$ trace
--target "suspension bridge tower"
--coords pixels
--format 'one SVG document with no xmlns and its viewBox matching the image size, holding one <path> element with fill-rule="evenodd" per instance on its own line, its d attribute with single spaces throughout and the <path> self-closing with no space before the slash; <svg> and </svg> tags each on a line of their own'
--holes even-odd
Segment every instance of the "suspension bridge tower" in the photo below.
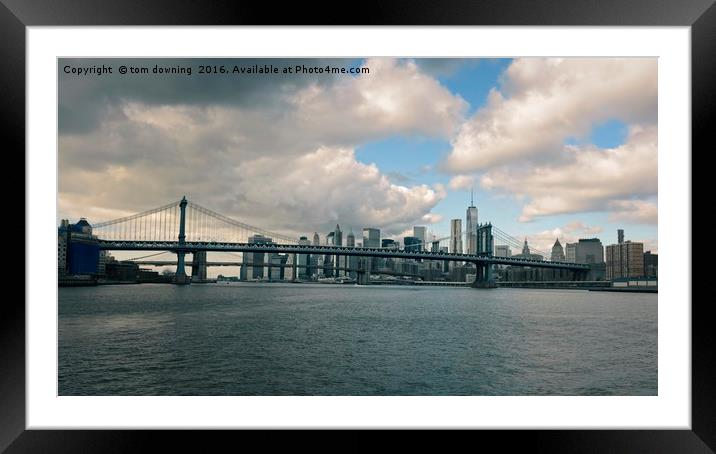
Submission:
<svg viewBox="0 0 716 454">
<path fill-rule="evenodd" d="M 494 241 L 492 233 L 492 223 L 478 224 L 476 231 L 477 248 L 476 255 L 489 257 L 494 254 Z M 497 288 L 492 274 L 492 264 L 487 264 L 480 262 L 476 262 L 476 276 L 471 286 L 477 288 Z"/>
<path fill-rule="evenodd" d="M 190 283 L 190 278 L 186 275 L 185 266 L 185 252 L 184 248 L 186 240 L 185 229 L 185 222 L 187 201 L 185 195 L 180 202 L 180 213 L 179 234 L 178 239 L 179 247 L 176 252 L 177 254 L 177 267 L 173 283 L 179 285 L 185 285 Z"/>
</svg>

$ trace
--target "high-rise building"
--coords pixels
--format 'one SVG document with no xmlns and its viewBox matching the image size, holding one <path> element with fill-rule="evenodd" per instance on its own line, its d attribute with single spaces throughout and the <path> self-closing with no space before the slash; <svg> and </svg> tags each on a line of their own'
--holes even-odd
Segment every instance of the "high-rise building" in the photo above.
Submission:
<svg viewBox="0 0 716 454">
<path fill-rule="evenodd" d="M 313 245 L 317 245 L 316 246 L 320 245 L 320 238 L 318 233 L 316 232 L 314 232 L 313 241 Z"/>
<path fill-rule="evenodd" d="M 352 230 L 352 228 L 347 235 L 346 246 L 349 247 L 355 247 L 356 243 L 355 242 L 355 236 Z"/>
<path fill-rule="evenodd" d="M 466 231 L 467 253 L 470 254 L 476 254 L 477 250 L 477 238 L 478 216 L 478 209 L 474 206 L 473 193 L 471 190 L 471 201 L 470 205 L 467 209 L 466 216 Z"/>
<path fill-rule="evenodd" d="M 358 256 L 348 256 L 347 260 L 348 268 L 352 270 L 356 270 L 358 267 Z M 351 228 L 347 236 L 346 243 L 347 247 L 356 247 L 355 236 Z M 352 278 L 357 278 L 357 271 L 349 271 L 348 276 Z"/>
<path fill-rule="evenodd" d="M 562 246 L 560 243 L 558 238 L 557 238 L 552 248 L 550 261 L 564 262 L 565 260 L 565 254 Z"/>
<path fill-rule="evenodd" d="M 435 252 L 435 253 L 440 251 L 440 242 L 437 240 L 433 240 L 431 244 L 431 252 Z"/>
<path fill-rule="evenodd" d="M 334 246 L 343 246 L 343 240 L 342 231 L 337 223 L 334 233 Z M 336 268 L 345 268 L 345 256 L 335 255 L 335 264 Z M 345 275 L 345 272 L 341 270 L 336 270 L 335 276 L 341 276 Z"/>
<path fill-rule="evenodd" d="M 619 278 L 625 278 L 640 277 L 644 276 L 644 258 L 643 243 L 625 241 L 621 243 L 606 246 L 606 279 L 611 280 Z"/>
<path fill-rule="evenodd" d="M 337 223 L 336 228 L 334 232 L 333 243 L 333 244 L 337 246 L 341 246 L 343 245 L 342 236 L 342 232 L 340 229 L 339 225 Z"/>
<path fill-rule="evenodd" d="M 565 248 L 565 261 L 571 263 L 576 263 L 576 255 L 577 243 L 566 243 Z"/>
<path fill-rule="evenodd" d="M 309 270 L 311 256 L 308 254 L 297 254 L 297 263 L 298 267 L 296 275 L 300 279 L 306 279 L 310 278 L 310 268 Z M 299 245 L 307 246 L 310 245 L 310 242 L 306 236 L 301 236 L 298 242 Z"/>
<path fill-rule="evenodd" d="M 381 242 L 381 248 L 394 249 L 396 250 L 399 249 L 399 243 L 392 239 L 382 239 Z"/>
<path fill-rule="evenodd" d="M 494 248 L 494 255 L 498 257 L 510 257 L 511 255 L 511 250 L 509 246 L 507 245 L 496 245 Z"/>
<path fill-rule="evenodd" d="M 651 277 L 658 277 L 658 254 L 654 253 L 650 251 L 646 251 L 644 254 L 644 276 Z"/>
<path fill-rule="evenodd" d="M 618 229 L 618 244 L 622 244 L 624 241 L 624 230 L 622 229 Z"/>
<path fill-rule="evenodd" d="M 92 232 L 92 228 L 85 218 L 81 218 L 76 224 L 70 224 L 68 220 L 62 220 L 59 228 L 58 226 L 58 270 L 60 274 L 85 275 L 96 275 L 99 271 L 101 253 L 97 237 Z"/>
<path fill-rule="evenodd" d="M 456 253 L 460 254 L 463 252 L 462 239 L 462 228 L 461 219 L 452 219 L 450 225 L 451 225 L 450 244 L 450 248 L 449 246 L 450 253 Z"/>
<path fill-rule="evenodd" d="M 258 253 L 244 252 L 243 255 L 242 265 L 240 272 L 240 279 L 244 280 L 261 279 L 270 277 L 263 271 L 266 264 L 265 253 Z M 248 237 L 248 244 L 272 244 L 273 242 L 271 238 L 258 234 Z"/>
<path fill-rule="evenodd" d="M 419 238 L 412 236 L 404 237 L 403 244 L 404 242 L 404 250 L 412 252 L 418 252 L 422 251 L 423 245 Z"/>
<path fill-rule="evenodd" d="M 374 228 L 363 228 L 363 247 L 368 248 L 380 248 L 381 244 L 380 239 L 380 229 Z"/>
<path fill-rule="evenodd" d="M 599 264 L 604 263 L 604 249 L 601 242 L 598 238 L 593 238 L 589 239 L 579 239 L 576 248 L 576 263 L 587 264 Z"/>
<path fill-rule="evenodd" d="M 425 250 L 426 248 L 427 236 L 427 228 L 424 226 L 414 226 L 413 229 L 413 237 L 416 237 L 419 241 L 421 245 L 421 249 Z"/>
</svg>

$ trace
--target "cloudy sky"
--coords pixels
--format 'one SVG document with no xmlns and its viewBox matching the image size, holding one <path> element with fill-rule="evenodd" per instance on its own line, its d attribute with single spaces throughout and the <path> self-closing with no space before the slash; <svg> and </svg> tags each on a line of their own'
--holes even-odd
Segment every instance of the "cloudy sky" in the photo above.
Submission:
<svg viewBox="0 0 716 454">
<path fill-rule="evenodd" d="M 448 236 L 451 218 L 464 218 L 473 185 L 480 221 L 490 221 L 518 238 L 527 237 L 537 249 L 547 250 L 558 236 L 562 243 L 597 235 L 605 245 L 616 242 L 616 228 L 625 228 L 627 239 L 645 242 L 645 248 L 657 251 L 657 59 L 397 59 L 381 58 L 316 60 L 134 60 L 60 59 L 59 64 L 59 219 L 85 217 L 95 223 L 167 204 L 186 195 L 191 201 L 252 225 L 294 236 L 329 232 L 336 224 L 359 235 L 363 226 L 381 227 L 384 237 L 401 237 L 415 225 L 426 225 L 437 237 Z M 212 76 L 197 73 L 197 64 L 250 66 L 255 63 L 287 67 L 297 64 L 370 68 L 368 75 L 251 75 Z M 191 76 L 117 75 L 118 65 L 157 65 L 195 67 Z M 113 65 L 115 75 L 65 75 L 64 66 Z"/>
</svg>

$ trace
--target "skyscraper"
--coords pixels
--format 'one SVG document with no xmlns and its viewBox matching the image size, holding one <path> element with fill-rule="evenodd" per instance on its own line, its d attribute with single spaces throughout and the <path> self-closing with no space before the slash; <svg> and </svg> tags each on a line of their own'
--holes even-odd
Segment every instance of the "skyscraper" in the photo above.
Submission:
<svg viewBox="0 0 716 454">
<path fill-rule="evenodd" d="M 356 247 L 355 236 L 351 228 L 347 236 L 346 241 L 346 247 Z M 348 268 L 353 269 L 358 269 L 358 256 L 348 256 L 347 261 Z M 357 271 L 349 271 L 347 274 L 352 278 L 357 278 Z"/>
<path fill-rule="evenodd" d="M 511 251 L 509 246 L 507 245 L 496 245 L 494 249 L 494 255 L 498 257 L 510 257 L 511 255 Z"/>
<path fill-rule="evenodd" d="M 426 249 L 426 245 L 425 244 L 427 240 L 427 231 L 426 227 L 422 226 L 414 226 L 413 229 L 413 237 L 417 238 L 421 245 L 421 249 L 425 250 Z"/>
<path fill-rule="evenodd" d="M 343 246 L 342 233 L 338 224 L 337 223 L 334 233 L 334 246 Z M 345 256 L 335 255 L 335 264 L 336 268 L 345 268 Z M 345 274 L 342 270 L 337 270 L 335 274 L 337 276 L 341 276 Z"/>
<path fill-rule="evenodd" d="M 346 246 L 351 247 L 355 247 L 355 237 L 353 232 L 351 228 L 347 236 L 347 239 Z"/>
<path fill-rule="evenodd" d="M 571 263 L 576 263 L 576 255 L 577 243 L 566 243 L 565 248 L 565 261 Z"/>
<path fill-rule="evenodd" d="M 376 228 L 363 228 L 363 247 L 368 248 L 381 248 L 380 230 Z M 373 257 L 371 258 L 366 258 L 369 262 L 372 269 L 378 269 L 381 261 L 378 257 Z"/>
<path fill-rule="evenodd" d="M 470 205 L 467 209 L 466 216 L 466 231 L 467 253 L 470 254 L 475 254 L 477 251 L 477 231 L 476 231 L 478 224 L 478 209 L 474 205 L 473 196 L 473 192 L 471 189 L 471 201 Z"/>
<path fill-rule="evenodd" d="M 266 262 L 266 253 L 259 253 L 243 252 L 243 265 L 240 270 L 241 280 L 262 279 L 269 276 L 265 274 L 264 270 Z M 248 244 L 272 244 L 273 242 L 271 238 L 258 234 L 248 237 Z"/>
<path fill-rule="evenodd" d="M 313 241 L 313 245 L 317 245 L 316 246 L 320 245 L 320 238 L 318 233 L 316 232 L 314 232 Z"/>
<path fill-rule="evenodd" d="M 563 248 L 557 238 L 552 248 L 550 261 L 551 260 L 552 261 L 564 262 L 565 260 L 565 256 Z"/>
<path fill-rule="evenodd" d="M 618 244 L 622 244 L 624 241 L 624 230 L 622 229 L 618 229 Z"/>
<path fill-rule="evenodd" d="M 296 273 L 299 279 L 306 279 L 310 277 L 310 268 L 309 270 L 310 262 L 310 255 L 306 254 L 298 254 L 297 259 L 299 267 Z M 306 236 L 301 236 L 298 243 L 300 245 L 310 245 L 310 241 L 308 240 Z"/>
<path fill-rule="evenodd" d="M 598 238 L 593 238 L 589 239 L 579 239 L 576 249 L 576 263 L 589 264 L 599 264 L 604 263 L 604 249 L 601 242 Z"/>
<path fill-rule="evenodd" d="M 606 246 L 606 279 L 611 280 L 617 278 L 623 278 L 640 277 L 644 276 L 644 252 L 643 243 L 625 241 L 625 242 Z"/>
<path fill-rule="evenodd" d="M 337 246 L 342 246 L 342 232 L 340 229 L 339 225 L 337 223 L 334 233 L 334 235 L 333 240 L 334 238 L 333 244 Z"/>
<path fill-rule="evenodd" d="M 423 248 L 423 244 L 418 237 L 411 236 L 406 236 L 403 241 L 405 251 L 416 252 L 420 252 Z"/>
<path fill-rule="evenodd" d="M 363 228 L 363 247 L 368 248 L 380 248 L 381 245 L 380 240 L 380 229 L 374 228 Z"/>
<path fill-rule="evenodd" d="M 461 219 L 452 219 L 451 222 L 450 248 L 450 253 L 456 253 L 460 254 L 463 252 L 462 239 L 462 228 Z"/>
</svg>

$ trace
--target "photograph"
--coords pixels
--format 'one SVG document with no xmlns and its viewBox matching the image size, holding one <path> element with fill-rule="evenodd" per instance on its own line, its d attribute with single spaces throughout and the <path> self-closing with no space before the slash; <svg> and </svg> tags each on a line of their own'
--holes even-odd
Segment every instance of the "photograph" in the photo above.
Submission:
<svg viewBox="0 0 716 454">
<path fill-rule="evenodd" d="M 658 143 L 659 57 L 429 57 L 367 55 L 360 57 L 264 57 L 260 58 L 156 57 L 57 57 L 57 396 L 659 396 L 658 267 Z"/>
</svg>

